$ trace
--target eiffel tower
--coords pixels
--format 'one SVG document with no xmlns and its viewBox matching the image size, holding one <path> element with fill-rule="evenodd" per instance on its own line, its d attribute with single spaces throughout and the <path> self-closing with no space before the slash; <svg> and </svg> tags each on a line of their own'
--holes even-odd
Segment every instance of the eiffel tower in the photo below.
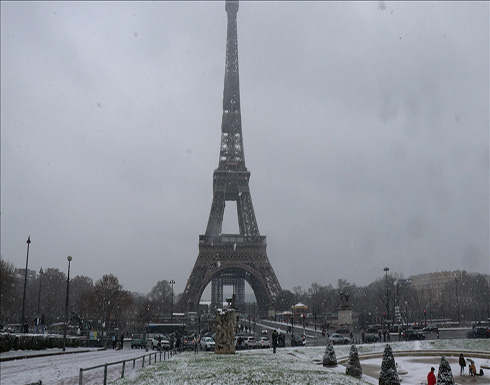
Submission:
<svg viewBox="0 0 490 385">
<path fill-rule="evenodd" d="M 227 26 L 226 60 L 223 99 L 223 107 L 219 164 L 213 175 L 213 198 L 205 235 L 199 235 L 199 254 L 180 301 L 179 308 L 184 311 L 198 311 L 199 301 L 204 290 L 211 281 L 212 308 L 222 307 L 223 299 L 223 286 L 233 286 L 236 297 L 236 304 L 240 311 L 244 309 L 245 280 L 250 285 L 256 297 L 259 313 L 266 315 L 274 305 L 276 299 L 281 292 L 281 288 L 266 253 L 266 237 L 260 235 L 253 207 L 249 186 L 250 173 L 246 167 L 243 147 L 240 103 L 237 28 L 238 1 L 226 0 L 225 7 L 228 21 Z M 239 234 L 221 234 L 226 201 L 235 201 L 237 209 Z"/>
</svg>

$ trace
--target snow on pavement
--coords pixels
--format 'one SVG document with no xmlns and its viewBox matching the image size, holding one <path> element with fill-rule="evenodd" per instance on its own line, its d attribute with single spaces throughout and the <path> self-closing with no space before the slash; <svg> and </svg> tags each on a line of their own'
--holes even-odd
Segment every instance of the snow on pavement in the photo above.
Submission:
<svg viewBox="0 0 490 385">
<path fill-rule="evenodd" d="M 0 362 L 0 385 L 24 385 L 36 382 L 41 380 L 43 385 L 59 385 L 78 384 L 79 372 L 80 368 L 87 368 L 107 363 L 116 362 L 121 360 L 137 358 L 145 354 L 150 353 L 140 349 L 109 350 L 102 350 L 92 349 L 88 352 L 82 353 L 75 353 L 78 349 L 66 349 L 73 354 L 54 355 Z M 101 384 L 103 377 L 103 367 L 83 373 L 83 384 Z M 120 377 L 122 364 L 108 367 L 108 378 L 111 382 Z M 57 353 L 62 349 L 48 349 L 44 351 L 26 351 L 26 355 L 46 352 Z M 1 358 L 5 358 L 23 353 L 25 352 L 13 352 L 1 353 Z M 130 375 L 132 368 L 132 363 L 126 363 L 126 375 Z M 141 368 L 142 360 L 137 360 L 136 369 Z M 144 365 L 149 363 L 147 357 Z"/>
</svg>

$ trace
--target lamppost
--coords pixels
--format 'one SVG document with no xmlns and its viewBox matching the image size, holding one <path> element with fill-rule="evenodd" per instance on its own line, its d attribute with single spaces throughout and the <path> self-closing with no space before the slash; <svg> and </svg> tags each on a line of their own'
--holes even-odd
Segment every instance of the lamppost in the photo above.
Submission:
<svg viewBox="0 0 490 385">
<path fill-rule="evenodd" d="M 389 318 L 389 293 L 388 280 L 387 276 L 389 269 L 388 267 L 384 267 L 383 271 L 384 270 L 386 274 L 385 276 L 386 284 L 386 306 L 387 310 L 386 317 L 387 321 Z"/>
<path fill-rule="evenodd" d="M 25 308 L 26 288 L 27 279 L 28 265 L 29 250 L 29 246 L 31 242 L 30 238 L 30 234 L 26 242 L 27 244 L 27 254 L 26 261 L 25 276 L 24 285 L 23 298 L 22 311 L 21 320 L 22 330 L 24 333 L 24 328 Z"/>
<path fill-rule="evenodd" d="M 66 297 L 65 316 L 64 334 L 63 345 L 63 351 L 67 350 L 66 349 L 66 340 L 68 321 L 68 315 L 69 295 L 69 291 L 70 269 L 70 265 L 72 258 L 70 255 L 67 258 L 68 262 L 68 266 L 67 287 Z"/>
<path fill-rule="evenodd" d="M 295 307 L 293 304 L 292 309 L 291 324 L 292 328 L 292 332 L 291 336 L 292 342 L 294 339 L 294 315 Z"/>
<path fill-rule="evenodd" d="M 173 323 L 173 303 L 174 299 L 173 288 L 174 283 L 175 285 L 175 280 L 171 279 L 173 280 L 170 280 L 171 288 L 171 323 Z"/>
<path fill-rule="evenodd" d="M 406 324 L 408 328 L 408 303 L 409 302 L 405 301 L 406 313 Z"/>
<path fill-rule="evenodd" d="M 41 292 L 41 284 L 43 272 L 43 270 L 41 266 L 39 273 L 39 288 L 38 303 L 38 307 L 37 312 L 38 318 L 40 314 L 40 310 Z"/>
<path fill-rule="evenodd" d="M 312 307 L 314 322 L 315 337 L 316 339 L 316 331 L 317 329 L 316 320 L 315 303 L 316 302 L 312 302 Z"/>
</svg>

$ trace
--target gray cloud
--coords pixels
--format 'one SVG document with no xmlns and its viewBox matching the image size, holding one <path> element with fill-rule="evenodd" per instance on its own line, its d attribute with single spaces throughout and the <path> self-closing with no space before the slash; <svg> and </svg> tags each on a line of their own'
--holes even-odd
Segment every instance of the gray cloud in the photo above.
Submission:
<svg viewBox="0 0 490 385">
<path fill-rule="evenodd" d="M 308 287 L 312 281 L 335 284 L 339 277 L 362 285 L 381 276 L 384 265 L 406 276 L 433 271 L 461 269 L 489 273 L 489 144 L 488 3 L 421 3 L 241 2 L 238 17 L 238 29 L 243 132 L 247 166 L 252 173 L 250 185 L 260 232 L 267 236 L 269 257 L 283 288 Z M 2 142 L 1 146 L 2 257 L 21 267 L 25 264 L 25 240 L 31 234 L 30 268 L 66 267 L 66 255 L 73 255 L 72 272 L 97 278 L 106 273 L 114 273 L 128 290 L 147 292 L 159 279 L 176 279 L 176 292 L 182 291 L 198 254 L 198 235 L 205 231 L 212 197 L 212 173 L 218 164 L 225 54 L 226 16 L 223 2 L 144 2 L 100 3 L 2 2 L 1 109 Z M 237 228 L 232 215 L 224 230 Z"/>
</svg>

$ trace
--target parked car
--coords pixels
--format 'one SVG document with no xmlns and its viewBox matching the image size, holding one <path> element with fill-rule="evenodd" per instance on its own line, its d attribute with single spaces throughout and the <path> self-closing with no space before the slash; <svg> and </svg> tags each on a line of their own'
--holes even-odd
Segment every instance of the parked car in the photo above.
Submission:
<svg viewBox="0 0 490 385">
<path fill-rule="evenodd" d="M 143 335 L 141 334 L 134 334 L 132 335 L 131 344 L 131 348 L 146 348 L 147 342 Z"/>
<path fill-rule="evenodd" d="M 257 346 L 257 342 L 254 336 L 245 336 L 244 338 L 243 336 L 245 349 L 255 349 Z"/>
<path fill-rule="evenodd" d="M 154 350 L 154 349 L 159 350 L 170 350 L 170 342 L 168 337 L 164 335 L 154 335 L 151 341 L 151 349 Z"/>
<path fill-rule="evenodd" d="M 378 329 L 374 327 L 370 327 L 372 328 L 368 328 L 365 334 L 364 342 L 367 343 L 378 342 L 379 338 Z"/>
<path fill-rule="evenodd" d="M 337 333 L 333 333 L 329 338 L 329 339 L 332 343 L 333 344 L 347 344 L 351 342 L 350 338 L 349 338 Z"/>
<path fill-rule="evenodd" d="M 422 333 L 413 329 L 408 329 L 403 332 L 403 339 L 407 341 L 410 340 L 423 340 L 425 339 L 425 335 Z"/>
<path fill-rule="evenodd" d="M 271 347 L 269 338 L 265 336 L 261 336 L 257 342 L 257 347 L 262 348 L 269 348 Z"/>
<path fill-rule="evenodd" d="M 335 333 L 340 334 L 344 334 L 348 335 L 350 334 L 350 330 L 346 327 L 341 327 L 335 331 Z"/>
<path fill-rule="evenodd" d="M 202 337 L 200 342 L 200 346 L 201 350 L 205 350 L 206 351 L 211 350 L 215 350 L 215 342 L 213 338 L 211 337 Z"/>
<path fill-rule="evenodd" d="M 480 326 L 478 327 L 474 327 L 469 331 L 467 333 L 467 338 L 490 338 L 490 328 L 486 327 L 482 327 Z"/>
<path fill-rule="evenodd" d="M 22 331 L 22 324 L 9 324 L 5 326 L 4 330 L 9 333 L 21 333 Z"/>
<path fill-rule="evenodd" d="M 423 328 L 424 333 L 425 332 L 429 332 L 427 333 L 432 332 L 437 333 L 438 331 L 438 327 L 435 325 L 429 325 Z"/>
<path fill-rule="evenodd" d="M 244 335 L 241 333 L 240 333 L 235 336 L 235 346 L 236 350 L 241 350 L 245 348 L 244 341 L 245 335 Z"/>
<path fill-rule="evenodd" d="M 198 338 L 197 337 L 193 335 L 191 335 L 184 337 L 183 346 L 183 348 L 186 350 L 193 350 L 194 348 L 194 338 Z"/>
<path fill-rule="evenodd" d="M 302 336 L 295 334 L 297 335 L 292 336 L 291 339 L 291 346 L 305 346 L 306 344 L 306 338 L 304 335 Z"/>
</svg>

